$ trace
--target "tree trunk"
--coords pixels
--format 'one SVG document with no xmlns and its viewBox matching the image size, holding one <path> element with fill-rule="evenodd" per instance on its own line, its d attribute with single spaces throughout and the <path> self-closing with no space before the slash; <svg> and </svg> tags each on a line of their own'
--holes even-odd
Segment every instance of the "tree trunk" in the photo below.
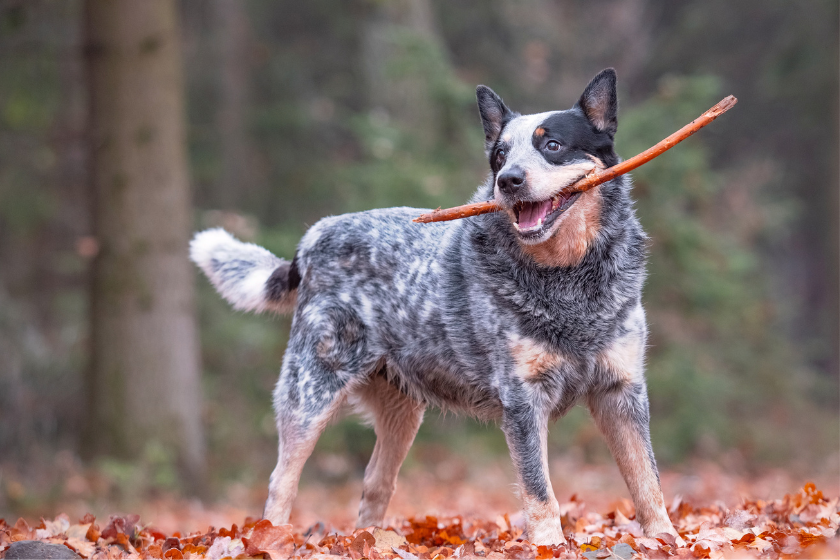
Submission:
<svg viewBox="0 0 840 560">
<path fill-rule="evenodd" d="M 90 94 L 90 147 L 94 232 L 100 248 L 94 264 L 91 298 L 92 361 L 87 380 L 88 418 L 84 447 L 88 454 L 105 453 L 134 459 L 140 457 L 149 443 L 163 444 L 197 489 L 204 471 L 204 445 L 202 432 L 200 372 L 193 302 L 193 278 L 187 255 L 191 211 L 185 141 L 182 71 L 176 8 L 173 0 L 87 0 L 85 5 L 88 75 Z"/>
</svg>

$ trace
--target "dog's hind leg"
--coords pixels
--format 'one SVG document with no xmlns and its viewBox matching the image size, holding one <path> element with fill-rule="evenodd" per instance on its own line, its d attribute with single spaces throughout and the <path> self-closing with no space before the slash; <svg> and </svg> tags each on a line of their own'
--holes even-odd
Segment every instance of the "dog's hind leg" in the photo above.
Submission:
<svg viewBox="0 0 840 560">
<path fill-rule="evenodd" d="M 503 422 L 502 426 L 518 476 L 524 508 L 529 540 L 537 545 L 558 545 L 566 542 L 562 531 L 559 507 L 548 474 L 547 447 L 548 417 L 532 405 L 522 386 L 511 390 L 503 399 Z"/>
<path fill-rule="evenodd" d="M 264 518 L 276 525 L 288 523 L 293 503 L 297 493 L 299 479 L 305 463 L 312 452 L 319 437 L 344 400 L 344 391 L 340 388 L 324 389 L 318 379 L 329 375 L 310 363 L 306 368 L 297 362 L 296 356 L 287 354 L 275 394 L 275 405 L 278 434 L 278 461 L 270 477 L 269 492 L 265 507 Z M 301 377 L 310 376 L 310 382 L 300 383 Z"/>
<path fill-rule="evenodd" d="M 382 526 L 387 507 L 396 488 L 398 471 L 407 454 L 422 421 L 425 406 L 405 395 L 380 375 L 374 375 L 369 383 L 360 390 L 358 395 L 367 411 L 373 416 L 375 433 L 377 438 L 373 453 L 365 472 L 362 497 L 356 527 Z"/>
<path fill-rule="evenodd" d="M 588 405 L 596 423 L 603 434 L 625 480 L 634 502 L 638 520 L 646 536 L 653 537 L 663 532 L 677 535 L 667 513 L 649 435 L 649 410 L 646 389 L 643 381 L 618 384 L 611 389 L 593 393 L 588 398 Z"/>
<path fill-rule="evenodd" d="M 288 522 L 302 469 L 323 430 L 336 412 L 354 384 L 372 370 L 376 360 L 368 356 L 365 326 L 353 310 L 326 298 L 299 305 L 294 318 L 291 335 L 278 382 L 273 396 L 279 437 L 278 462 L 271 476 L 264 517 L 275 524 Z"/>
</svg>

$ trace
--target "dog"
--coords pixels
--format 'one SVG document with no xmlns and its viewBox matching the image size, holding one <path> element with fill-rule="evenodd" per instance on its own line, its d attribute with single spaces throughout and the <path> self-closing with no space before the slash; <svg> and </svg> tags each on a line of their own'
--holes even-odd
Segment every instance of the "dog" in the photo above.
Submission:
<svg viewBox="0 0 840 560">
<path fill-rule="evenodd" d="M 419 225 L 411 220 L 425 210 L 409 208 L 383 209 L 324 218 L 307 230 L 290 262 L 258 246 L 238 241 L 220 228 L 198 233 L 191 243 L 191 259 L 203 270 L 218 292 L 238 310 L 293 313 L 290 337 L 273 398 L 279 437 L 278 463 L 271 476 L 264 516 L 274 524 L 288 523 L 301 471 L 323 429 L 344 401 L 352 403 L 371 417 L 377 440 L 365 473 L 357 527 L 380 526 L 396 486 L 397 474 L 429 406 L 456 411 L 484 420 L 500 420 L 518 478 L 529 540 L 537 544 L 565 544 L 559 507 L 548 475 L 547 432 L 549 425 L 581 400 L 586 402 L 626 481 L 645 535 L 676 534 L 666 510 L 649 434 L 649 407 L 643 369 L 647 329 L 641 294 L 645 277 L 646 237 L 634 212 L 629 179 L 621 176 L 586 192 L 565 196 L 559 192 L 595 168 L 611 167 L 620 161 L 614 150 L 618 108 L 615 71 L 609 68 L 596 75 L 571 109 L 526 115 L 513 112 L 491 88 L 478 85 L 476 93 L 491 173 L 472 201 L 495 199 L 503 211 L 457 221 Z"/>
</svg>

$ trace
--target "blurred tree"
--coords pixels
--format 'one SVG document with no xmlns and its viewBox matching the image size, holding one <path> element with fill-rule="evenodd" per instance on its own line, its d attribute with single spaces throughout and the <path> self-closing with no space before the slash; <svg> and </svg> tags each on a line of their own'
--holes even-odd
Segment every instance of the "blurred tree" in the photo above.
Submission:
<svg viewBox="0 0 840 560">
<path fill-rule="evenodd" d="M 17 2 L 0 0 L 0 194 L 0 386 L 0 456 L 32 462 L 41 461 L 44 442 L 72 443 L 78 433 L 80 384 L 84 331 L 84 263 L 73 246 L 87 226 L 84 133 L 86 129 L 85 90 L 82 84 L 77 3 Z"/>
<path fill-rule="evenodd" d="M 430 144 L 436 131 L 437 109 L 426 85 L 431 77 L 417 62 L 426 50 L 437 54 L 442 53 L 442 44 L 434 29 L 433 16 L 429 0 L 397 0 L 378 4 L 376 9 L 370 14 L 363 30 L 362 64 L 367 82 L 368 102 L 369 106 L 406 127 L 411 127 L 417 139 Z"/>
<path fill-rule="evenodd" d="M 220 173 L 215 185 L 213 202 L 219 209 L 230 210 L 235 208 L 237 197 L 253 187 L 252 166 L 246 115 L 249 81 L 248 33 L 249 23 L 245 4 L 240 0 L 213 0 L 215 27 L 217 32 L 218 68 L 216 75 L 218 84 L 217 132 L 220 144 Z"/>
<path fill-rule="evenodd" d="M 658 23 L 651 47 L 655 55 L 645 67 L 639 83 L 648 83 L 667 73 L 692 74 L 711 73 L 723 79 L 726 91 L 740 98 L 740 107 L 715 127 L 718 140 L 711 146 L 715 159 L 744 176 L 755 175 L 747 169 L 759 165 L 770 169 L 766 187 L 750 196 L 785 200 L 791 223 L 758 236 L 752 242 L 765 259 L 776 292 L 775 305 L 786 318 L 784 330 L 810 365 L 829 379 L 836 379 L 840 370 L 840 322 L 837 317 L 840 306 L 840 224 L 838 220 L 840 161 L 838 154 L 840 140 L 837 69 L 840 64 L 839 3 L 835 0 L 815 0 L 805 3 L 770 0 L 734 3 L 727 0 L 683 2 L 649 0 L 650 17 Z M 840 396 L 835 390 L 832 398 L 836 407 Z"/>
<path fill-rule="evenodd" d="M 200 483 L 204 469 L 204 445 L 202 433 L 198 351 L 193 305 L 193 276 L 187 256 L 191 216 L 184 128 L 182 73 L 175 3 L 171 0 L 88 0 L 85 5 L 90 98 L 92 185 L 94 233 L 99 245 L 94 264 L 91 298 L 92 355 L 87 385 L 89 416 L 84 442 L 87 451 L 137 458 L 149 444 L 167 449 L 181 464 L 193 483 Z"/>
</svg>

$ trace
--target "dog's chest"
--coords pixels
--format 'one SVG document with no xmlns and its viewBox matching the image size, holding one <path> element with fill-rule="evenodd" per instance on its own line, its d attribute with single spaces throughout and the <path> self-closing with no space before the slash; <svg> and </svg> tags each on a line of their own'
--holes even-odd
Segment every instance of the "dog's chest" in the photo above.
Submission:
<svg viewBox="0 0 840 560">
<path fill-rule="evenodd" d="M 592 281 L 593 285 L 583 286 L 579 283 L 558 281 L 548 282 L 534 278 L 525 280 L 517 279 L 497 282 L 494 291 L 500 315 L 504 316 L 503 322 L 508 328 L 504 338 L 530 342 L 510 343 L 527 355 L 533 354 L 538 347 L 546 353 L 582 359 L 604 348 L 614 336 L 627 306 L 631 300 L 614 298 L 608 286 L 597 285 L 597 281 Z"/>
</svg>

